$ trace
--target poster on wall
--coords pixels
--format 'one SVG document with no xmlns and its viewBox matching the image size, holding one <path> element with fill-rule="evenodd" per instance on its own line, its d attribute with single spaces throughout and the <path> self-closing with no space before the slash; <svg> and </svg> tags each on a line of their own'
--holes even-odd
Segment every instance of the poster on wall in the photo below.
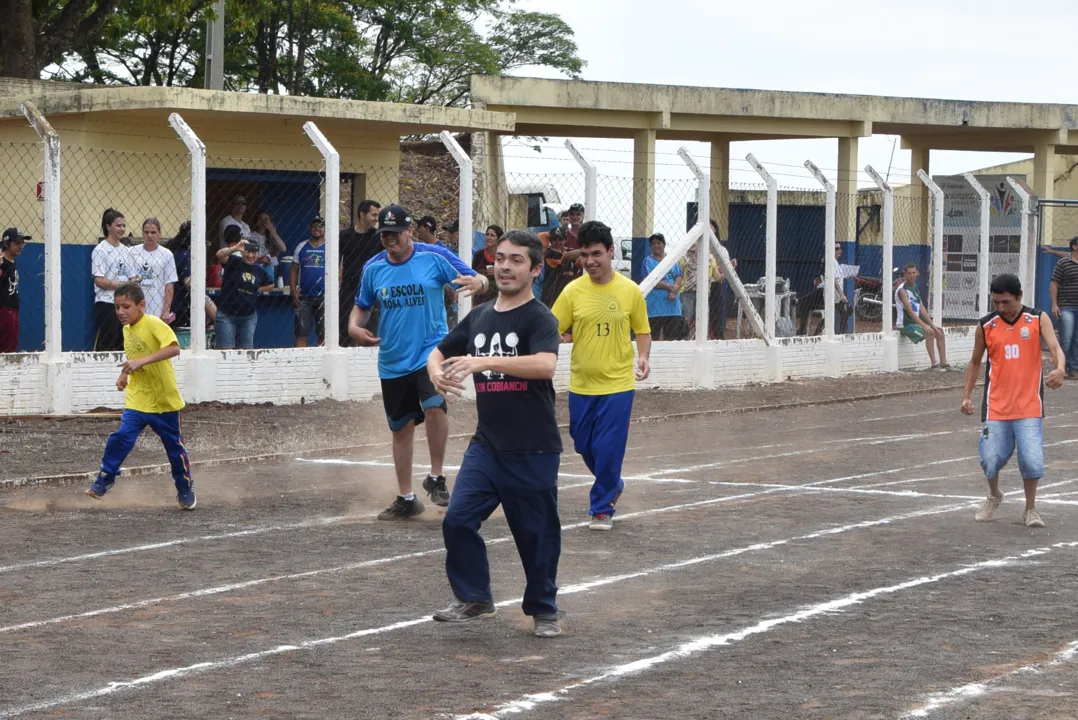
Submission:
<svg viewBox="0 0 1078 720">
<path fill-rule="evenodd" d="M 933 179 L 944 192 L 943 315 L 945 320 L 975 320 L 987 313 L 988 309 L 978 309 L 980 245 L 980 198 L 962 176 L 940 176 Z M 975 175 L 977 179 L 990 194 L 989 277 L 1008 272 L 1017 273 L 1019 264 L 1021 203 L 1006 181 L 1006 175 Z"/>
</svg>

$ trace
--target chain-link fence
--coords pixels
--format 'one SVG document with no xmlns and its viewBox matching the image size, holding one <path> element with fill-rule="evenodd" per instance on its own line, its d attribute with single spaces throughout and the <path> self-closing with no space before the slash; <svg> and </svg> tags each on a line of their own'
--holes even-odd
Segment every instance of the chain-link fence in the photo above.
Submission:
<svg viewBox="0 0 1078 720">
<path fill-rule="evenodd" d="M 5 240 L 0 248 L 4 257 L 0 265 L 0 352 L 30 352 L 43 350 L 45 337 L 44 308 L 44 256 L 43 233 L 44 207 L 42 190 L 43 174 L 43 151 L 41 145 L 2 143 L 0 147 L 0 159 L 5 167 L 4 178 L 0 183 L 0 226 L 16 230 L 15 237 Z"/>
</svg>

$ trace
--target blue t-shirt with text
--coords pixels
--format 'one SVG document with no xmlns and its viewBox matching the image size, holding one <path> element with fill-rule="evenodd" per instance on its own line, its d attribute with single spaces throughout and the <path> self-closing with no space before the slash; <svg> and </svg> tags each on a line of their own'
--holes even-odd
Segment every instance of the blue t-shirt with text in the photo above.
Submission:
<svg viewBox="0 0 1078 720">
<path fill-rule="evenodd" d="M 379 353 L 379 378 L 388 379 L 404 376 L 425 367 L 429 354 L 447 334 L 443 287 L 460 275 L 471 276 L 477 274 L 449 250 L 435 245 L 414 243 L 414 253 L 400 264 L 391 262 L 383 250 L 364 266 L 361 284 L 354 304 L 362 309 L 371 310 L 376 302 L 380 305 L 379 334 L 381 338 Z"/>
<path fill-rule="evenodd" d="M 316 246 L 307 241 L 303 241 L 297 246 L 294 256 L 299 268 L 299 295 L 306 297 L 314 297 L 323 296 L 325 292 L 325 241 Z"/>
</svg>

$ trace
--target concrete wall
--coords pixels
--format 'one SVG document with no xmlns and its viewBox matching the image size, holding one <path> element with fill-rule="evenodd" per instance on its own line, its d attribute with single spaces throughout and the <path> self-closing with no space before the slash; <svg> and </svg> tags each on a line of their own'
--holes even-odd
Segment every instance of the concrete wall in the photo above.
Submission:
<svg viewBox="0 0 1078 720">
<path fill-rule="evenodd" d="M 50 386 L 59 382 L 66 390 L 73 413 L 99 408 L 122 408 L 124 395 L 114 388 L 121 354 L 64 353 L 61 368 L 50 371 L 41 354 L 0 355 L 0 415 L 45 413 Z M 293 404 L 329 398 L 326 352 L 320 348 L 210 352 L 211 362 L 216 362 L 215 400 L 225 403 L 256 403 Z M 837 353 L 842 374 L 864 374 L 881 372 L 884 341 L 879 334 L 841 335 L 830 349 L 823 337 L 784 339 L 778 349 L 783 379 L 804 379 L 826 376 L 829 349 Z M 769 350 L 761 340 L 709 342 L 716 386 L 738 386 L 769 381 Z M 653 345 L 651 378 L 639 387 L 692 391 L 694 342 L 661 342 Z M 350 349 L 345 352 L 348 400 L 371 401 L 379 392 L 376 349 Z M 948 329 L 948 350 L 953 360 L 963 362 L 972 350 L 974 333 L 969 327 Z M 900 339 L 898 346 L 899 369 L 906 370 L 926 369 L 929 363 L 924 348 Z M 187 370 L 192 357 L 185 351 L 174 363 L 180 388 L 190 400 L 191 384 Z M 562 346 L 555 381 L 559 392 L 567 391 L 570 347 Z M 887 379 L 881 378 L 881 389 L 886 389 Z"/>
</svg>

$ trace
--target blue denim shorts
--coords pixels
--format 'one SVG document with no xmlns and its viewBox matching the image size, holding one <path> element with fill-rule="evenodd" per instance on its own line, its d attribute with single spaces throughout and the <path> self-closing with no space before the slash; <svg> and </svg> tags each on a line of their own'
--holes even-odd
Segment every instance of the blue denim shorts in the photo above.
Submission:
<svg viewBox="0 0 1078 720">
<path fill-rule="evenodd" d="M 979 445 L 981 464 L 987 479 L 997 477 L 1000 471 L 1004 468 L 1017 447 L 1019 469 L 1023 480 L 1038 479 L 1044 477 L 1043 436 L 1043 423 L 1041 417 L 1016 420 L 990 420 L 984 423 Z"/>
</svg>

